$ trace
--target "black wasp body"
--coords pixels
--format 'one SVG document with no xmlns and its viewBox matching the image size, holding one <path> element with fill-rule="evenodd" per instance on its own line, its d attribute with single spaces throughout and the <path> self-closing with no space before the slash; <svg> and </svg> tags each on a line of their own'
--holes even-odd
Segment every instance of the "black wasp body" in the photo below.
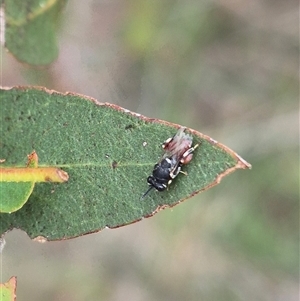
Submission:
<svg viewBox="0 0 300 301">
<path fill-rule="evenodd" d="M 184 132 L 185 128 L 181 127 L 178 131 L 173 137 L 166 140 L 162 145 L 165 153 L 160 161 L 155 165 L 151 175 L 146 179 L 150 187 L 144 194 L 142 197 L 143 198 L 147 195 L 150 190 L 154 188 L 159 191 L 165 190 L 171 183 L 174 178 L 181 172 L 181 168 L 184 164 L 188 164 L 192 159 L 193 154 L 194 150 L 198 147 L 198 144 L 192 147 L 192 137 Z"/>
<path fill-rule="evenodd" d="M 166 189 L 170 181 L 177 176 L 177 175 L 180 171 L 181 167 L 179 163 L 178 166 L 175 158 L 169 157 L 171 158 L 166 158 L 164 159 L 160 162 L 155 165 L 151 177 L 150 175 L 147 179 L 148 184 L 153 187 L 159 191 L 162 191 Z"/>
</svg>

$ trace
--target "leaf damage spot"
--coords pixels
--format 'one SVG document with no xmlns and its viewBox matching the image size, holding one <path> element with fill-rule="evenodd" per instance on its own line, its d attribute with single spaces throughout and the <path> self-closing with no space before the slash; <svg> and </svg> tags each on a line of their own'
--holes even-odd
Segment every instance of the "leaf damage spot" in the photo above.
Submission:
<svg viewBox="0 0 300 301">
<path fill-rule="evenodd" d="M 125 130 L 130 130 L 135 128 L 136 126 L 132 124 L 127 125 L 125 126 Z"/>
<path fill-rule="evenodd" d="M 117 168 L 118 164 L 118 162 L 117 161 L 113 161 L 112 164 L 112 168 L 115 169 Z"/>
<path fill-rule="evenodd" d="M 32 240 L 39 242 L 40 243 L 44 243 L 48 241 L 44 236 L 38 236 L 36 237 Z"/>
</svg>

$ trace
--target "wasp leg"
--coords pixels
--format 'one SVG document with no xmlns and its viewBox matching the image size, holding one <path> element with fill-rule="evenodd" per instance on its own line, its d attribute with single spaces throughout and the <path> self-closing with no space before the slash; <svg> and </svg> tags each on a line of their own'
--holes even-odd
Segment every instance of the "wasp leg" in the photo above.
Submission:
<svg viewBox="0 0 300 301">
<path fill-rule="evenodd" d="M 179 166 L 181 165 L 177 166 L 171 171 L 169 175 L 171 179 L 173 179 L 179 174 L 181 170 L 181 166 Z"/>
<path fill-rule="evenodd" d="M 187 164 L 192 160 L 193 154 L 192 154 L 199 145 L 200 144 L 196 144 L 194 147 L 190 148 L 186 151 L 185 152 L 182 156 L 182 157 L 180 161 L 181 164 Z"/>
<path fill-rule="evenodd" d="M 163 142 L 162 147 L 164 149 L 168 147 L 169 145 L 173 140 L 175 136 L 175 134 L 173 137 L 169 138 L 165 141 Z"/>
</svg>

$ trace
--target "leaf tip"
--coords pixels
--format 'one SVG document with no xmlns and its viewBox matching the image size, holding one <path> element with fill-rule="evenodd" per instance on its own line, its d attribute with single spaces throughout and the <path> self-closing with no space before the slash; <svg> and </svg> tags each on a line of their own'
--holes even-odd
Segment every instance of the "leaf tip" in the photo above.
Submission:
<svg viewBox="0 0 300 301">
<path fill-rule="evenodd" d="M 252 167 L 253 166 L 241 157 L 238 155 L 237 154 L 238 160 L 238 162 L 236 167 L 240 169 L 251 169 Z"/>
</svg>

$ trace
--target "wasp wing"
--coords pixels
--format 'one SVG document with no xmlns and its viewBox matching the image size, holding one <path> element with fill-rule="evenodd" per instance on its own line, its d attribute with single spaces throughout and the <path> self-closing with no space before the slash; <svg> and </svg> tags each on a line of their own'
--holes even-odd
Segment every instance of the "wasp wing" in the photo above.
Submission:
<svg viewBox="0 0 300 301">
<path fill-rule="evenodd" d="M 171 158 L 179 162 L 182 156 L 185 152 L 187 150 L 192 146 L 193 139 L 190 135 L 185 133 L 185 128 L 183 127 L 182 126 L 172 138 L 170 138 L 164 142 L 163 147 L 165 151 L 164 155 L 163 155 L 162 159 L 167 158 Z"/>
</svg>

